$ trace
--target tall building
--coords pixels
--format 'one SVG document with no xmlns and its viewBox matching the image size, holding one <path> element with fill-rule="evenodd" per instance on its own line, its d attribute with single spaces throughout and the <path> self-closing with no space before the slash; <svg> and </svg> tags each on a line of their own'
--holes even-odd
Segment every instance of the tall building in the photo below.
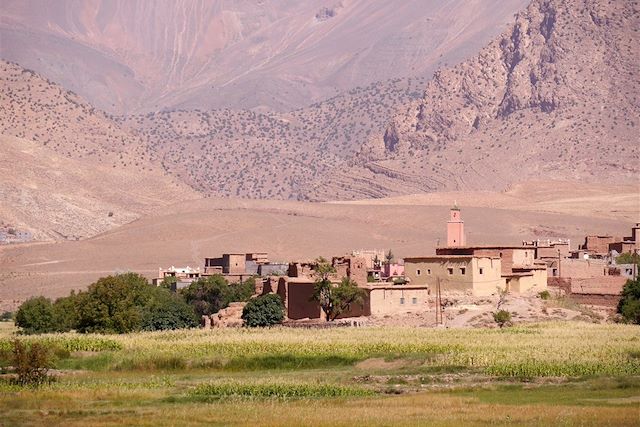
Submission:
<svg viewBox="0 0 640 427">
<path fill-rule="evenodd" d="M 464 223 L 461 218 L 460 209 L 455 205 L 450 211 L 450 219 L 447 224 L 447 247 L 458 247 L 465 246 Z"/>
</svg>

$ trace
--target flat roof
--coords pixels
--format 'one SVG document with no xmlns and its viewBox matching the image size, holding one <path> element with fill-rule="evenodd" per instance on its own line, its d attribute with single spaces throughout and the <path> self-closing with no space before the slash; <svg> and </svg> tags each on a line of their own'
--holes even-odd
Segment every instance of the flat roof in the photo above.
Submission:
<svg viewBox="0 0 640 427">
<path fill-rule="evenodd" d="M 405 262 L 410 261 L 408 262 L 415 261 L 437 260 L 456 259 L 471 259 L 475 258 L 480 259 L 500 259 L 500 257 L 493 256 L 475 255 L 464 255 L 452 254 L 450 255 L 439 255 L 429 256 L 407 257 L 403 258 Z"/>
<path fill-rule="evenodd" d="M 435 250 L 443 249 L 448 250 L 454 249 L 452 250 L 463 249 L 461 250 L 470 249 L 530 249 L 536 246 L 528 245 L 530 246 L 518 245 L 484 245 L 480 246 L 449 246 L 439 247 Z"/>
</svg>

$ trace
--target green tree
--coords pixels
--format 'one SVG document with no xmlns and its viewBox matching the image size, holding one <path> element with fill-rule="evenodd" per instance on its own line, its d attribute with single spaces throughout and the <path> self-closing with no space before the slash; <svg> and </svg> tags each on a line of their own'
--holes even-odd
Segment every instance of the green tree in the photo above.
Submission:
<svg viewBox="0 0 640 427">
<path fill-rule="evenodd" d="M 640 324 L 640 278 L 633 280 L 627 280 L 622 292 L 622 296 L 617 307 L 617 310 L 621 315 L 625 322 L 629 323 Z"/>
<path fill-rule="evenodd" d="M 163 278 L 164 279 L 160 282 L 159 286 L 166 289 L 171 290 L 172 290 L 174 286 L 177 282 L 177 277 L 173 276 L 167 276 Z"/>
<path fill-rule="evenodd" d="M 282 323 L 284 316 L 284 306 L 279 295 L 275 294 L 267 294 L 249 300 L 243 310 L 242 317 L 246 326 L 253 327 L 266 327 Z"/>
<path fill-rule="evenodd" d="M 34 334 L 55 332 L 54 319 L 54 312 L 51 300 L 43 296 L 33 297 L 21 304 L 17 311 L 15 318 L 15 325 L 22 328 L 22 332 L 26 334 Z"/>
<path fill-rule="evenodd" d="M 391 250 L 390 248 L 389 250 L 385 256 L 386 262 L 387 264 L 391 264 L 392 263 L 394 259 L 394 255 Z"/>
<path fill-rule="evenodd" d="M 256 285 L 255 278 L 251 277 L 242 283 L 235 283 L 229 285 L 229 292 L 227 296 L 227 305 L 231 302 L 242 302 L 249 301 L 251 297 L 255 294 L 255 287 Z"/>
<path fill-rule="evenodd" d="M 311 299 L 317 301 L 324 312 L 327 321 L 333 321 L 340 315 L 350 309 L 352 304 L 362 304 L 367 293 L 361 288 L 359 288 L 355 282 L 346 277 L 337 285 L 332 284 L 328 278 L 324 279 L 318 279 L 314 287 L 314 292 Z"/>
<path fill-rule="evenodd" d="M 127 273 L 102 278 L 88 287 L 88 291 L 77 294 L 78 316 L 78 332 L 125 333 L 141 329 L 143 307 L 149 302 L 151 286 L 145 278 L 135 273 Z"/>
<path fill-rule="evenodd" d="M 640 267 L 640 254 L 634 253 L 625 252 L 616 257 L 616 263 L 619 264 L 636 264 Z"/>
<path fill-rule="evenodd" d="M 216 313 L 221 309 L 226 307 L 229 303 L 230 291 L 228 281 L 221 275 L 217 274 L 192 282 L 188 287 L 181 289 L 181 294 L 187 303 L 191 304 L 198 316 L 207 315 Z"/>
<path fill-rule="evenodd" d="M 76 293 L 72 290 L 69 296 L 58 298 L 53 304 L 53 321 L 55 330 L 59 332 L 66 332 L 78 328 L 78 298 Z"/>
<path fill-rule="evenodd" d="M 170 330 L 196 327 L 199 323 L 194 310 L 192 306 L 184 301 L 181 296 L 172 292 L 167 289 L 158 287 L 157 288 L 151 287 L 150 292 L 150 298 L 144 307 L 142 311 L 141 329 L 149 331 L 160 330 Z"/>
</svg>

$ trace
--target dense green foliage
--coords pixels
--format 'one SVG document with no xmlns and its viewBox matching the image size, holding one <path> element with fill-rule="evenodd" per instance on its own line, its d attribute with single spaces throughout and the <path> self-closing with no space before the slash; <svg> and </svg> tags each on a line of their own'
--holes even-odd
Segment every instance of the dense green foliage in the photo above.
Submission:
<svg viewBox="0 0 640 427">
<path fill-rule="evenodd" d="M 86 291 L 60 298 L 53 303 L 45 297 L 32 298 L 21 305 L 16 316 L 16 325 L 22 328 L 22 332 L 28 334 L 59 332 L 66 332 L 74 329 L 82 333 L 124 333 L 141 330 L 152 330 L 175 329 L 194 327 L 198 325 L 198 319 L 192 305 L 185 302 L 181 295 L 172 292 L 166 288 L 151 286 L 145 278 L 135 273 L 128 273 L 101 278 L 91 285 Z M 227 289 L 226 294 L 235 297 L 245 297 L 248 285 L 233 292 Z"/>
<path fill-rule="evenodd" d="M 238 302 L 247 301 L 255 293 L 255 280 L 252 278 L 241 284 L 229 284 L 223 276 L 218 274 L 195 281 L 185 288 L 181 290 L 181 294 L 187 303 L 191 304 L 198 316 L 213 314 L 228 306 L 230 302 Z"/>
<path fill-rule="evenodd" d="M 284 318 L 284 306 L 279 295 L 273 294 L 268 294 L 249 300 L 243 310 L 242 317 L 246 326 L 253 327 L 266 327 L 281 323 Z"/>
<path fill-rule="evenodd" d="M 198 319 L 195 314 L 191 306 L 183 300 L 180 296 L 175 294 L 164 288 L 159 287 L 150 289 L 151 297 L 148 302 L 144 307 L 141 322 L 141 329 L 146 331 L 179 329 L 195 327 L 199 325 Z"/>
<path fill-rule="evenodd" d="M 21 327 L 24 333 L 29 334 L 40 333 L 55 332 L 53 306 L 50 300 L 42 296 L 37 297 L 33 297 L 24 302 L 19 308 L 16 314 L 15 322 L 17 326 Z"/>
<path fill-rule="evenodd" d="M 135 273 L 126 273 L 102 278 L 90 286 L 86 292 L 78 294 L 78 321 L 77 328 L 79 332 L 125 333 L 141 329 L 143 313 L 143 308 L 150 300 L 150 286 L 145 278 Z"/>
<path fill-rule="evenodd" d="M 640 278 L 633 280 L 628 280 L 625 285 L 622 292 L 622 297 L 617 307 L 618 313 L 620 313 L 625 321 L 629 323 L 640 324 Z"/>
</svg>

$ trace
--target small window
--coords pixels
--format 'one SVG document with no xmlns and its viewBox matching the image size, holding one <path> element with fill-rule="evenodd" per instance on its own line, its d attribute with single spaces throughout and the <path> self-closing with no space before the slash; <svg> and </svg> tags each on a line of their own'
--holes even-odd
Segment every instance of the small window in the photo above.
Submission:
<svg viewBox="0 0 640 427">
<path fill-rule="evenodd" d="M 483 269 L 481 266 L 479 269 L 479 274 L 483 275 L 481 274 L 483 274 Z"/>
<path fill-rule="evenodd" d="M 403 305 L 404 305 L 405 301 L 405 299 L 406 298 L 402 297 L 400 299 L 400 304 Z"/>
<path fill-rule="evenodd" d="M 460 273 L 461 275 L 465 275 L 466 273 L 466 268 L 462 267 L 461 269 L 460 267 Z"/>
<path fill-rule="evenodd" d="M 430 275 L 431 275 L 431 269 L 427 269 L 427 274 Z"/>
<path fill-rule="evenodd" d="M 421 274 L 421 270 L 419 269 L 416 270 L 416 275 L 420 276 Z"/>
<path fill-rule="evenodd" d="M 451 275 L 453 274 L 453 268 L 447 268 L 448 274 Z"/>
<path fill-rule="evenodd" d="M 412 304 L 415 304 L 413 305 L 417 304 L 417 299 L 418 298 L 414 297 L 412 299 Z"/>
</svg>

